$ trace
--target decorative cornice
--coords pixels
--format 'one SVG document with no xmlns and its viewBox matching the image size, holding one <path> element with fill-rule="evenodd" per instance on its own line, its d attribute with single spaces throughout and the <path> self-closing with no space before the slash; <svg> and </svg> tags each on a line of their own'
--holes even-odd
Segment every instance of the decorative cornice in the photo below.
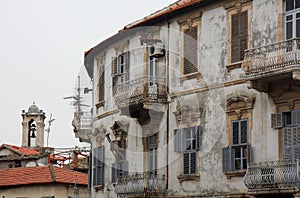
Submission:
<svg viewBox="0 0 300 198">
<path fill-rule="evenodd" d="M 244 4 L 254 1 L 252 0 L 227 0 L 224 6 L 225 9 L 235 9 L 239 12 L 240 12 L 243 5 Z"/>
<path fill-rule="evenodd" d="M 115 114 L 120 112 L 120 110 L 118 109 L 113 109 L 115 110 L 108 111 L 102 114 L 96 116 L 96 117 L 93 121 L 104 118 L 105 117 Z"/>
</svg>

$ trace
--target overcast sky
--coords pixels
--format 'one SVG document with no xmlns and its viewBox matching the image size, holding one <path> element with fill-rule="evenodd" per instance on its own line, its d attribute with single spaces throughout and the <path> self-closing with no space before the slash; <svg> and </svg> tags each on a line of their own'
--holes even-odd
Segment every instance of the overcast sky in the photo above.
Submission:
<svg viewBox="0 0 300 198">
<path fill-rule="evenodd" d="M 176 1 L 174 0 L 128 0 L 124 1 L 84 0 L 0 0 L 0 87 L 1 93 L 0 112 L 0 144 L 7 143 L 21 146 L 21 110 L 27 110 L 33 102 L 46 113 L 46 126 L 51 112 L 56 120 L 52 123 L 49 142 L 49 146 L 62 147 L 88 146 L 79 142 L 74 136 L 71 124 L 74 109 L 69 105 L 71 101 L 63 100 L 66 96 L 74 95 L 75 82 L 79 73 L 83 73 L 83 52 L 116 33 L 126 25 L 144 17 Z"/>
</svg>

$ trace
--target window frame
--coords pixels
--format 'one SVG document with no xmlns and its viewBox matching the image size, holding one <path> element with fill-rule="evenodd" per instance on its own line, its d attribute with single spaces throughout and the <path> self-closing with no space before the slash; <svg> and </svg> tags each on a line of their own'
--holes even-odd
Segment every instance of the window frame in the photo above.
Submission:
<svg viewBox="0 0 300 198">
<path fill-rule="evenodd" d="M 300 25 L 300 7 L 296 8 L 295 9 L 296 2 L 297 1 L 293 0 L 294 4 L 294 8 L 290 10 L 287 11 L 287 1 L 284 1 L 284 38 L 285 40 L 294 39 L 292 38 L 300 38 L 300 33 L 300 31 L 297 33 L 297 23 L 298 19 L 299 21 L 299 27 Z M 290 22 L 292 23 L 292 28 L 291 37 L 289 38 L 287 38 L 287 23 L 291 23 Z M 292 16 L 292 18 L 291 20 L 287 20 L 287 18 L 288 16 Z M 299 14 L 299 16 L 297 19 L 297 14 Z M 299 35 L 298 37 L 297 37 L 297 35 L 298 33 Z"/>
<path fill-rule="evenodd" d="M 236 68 L 240 68 L 242 63 L 244 59 L 240 61 L 234 62 L 232 60 L 232 44 L 231 46 L 232 40 L 232 15 L 237 14 L 237 13 L 247 11 L 248 15 L 248 19 L 247 28 L 248 26 L 247 48 L 250 48 L 251 44 L 251 38 L 252 36 L 251 31 L 252 25 L 251 27 L 252 11 L 252 1 L 245 1 L 247 2 L 243 3 L 233 6 L 229 5 L 231 6 L 226 7 L 227 9 L 227 18 L 228 38 L 228 44 L 227 48 L 228 52 L 227 59 L 227 64 L 226 66 L 228 71 L 230 71 Z"/>
</svg>

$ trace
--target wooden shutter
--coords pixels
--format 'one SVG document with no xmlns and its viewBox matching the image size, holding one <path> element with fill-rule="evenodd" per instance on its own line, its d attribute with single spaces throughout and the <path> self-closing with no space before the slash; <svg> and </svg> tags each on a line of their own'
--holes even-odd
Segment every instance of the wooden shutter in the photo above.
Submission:
<svg viewBox="0 0 300 198">
<path fill-rule="evenodd" d="M 188 175 L 190 172 L 190 152 L 187 152 L 183 154 L 183 173 L 184 175 Z"/>
<path fill-rule="evenodd" d="M 240 139 L 241 137 L 240 142 L 242 144 L 247 143 L 248 131 L 248 120 L 244 119 L 246 120 L 241 120 L 240 123 L 240 137 L 241 135 Z"/>
<path fill-rule="evenodd" d="M 293 145 L 293 132 L 292 128 L 283 128 L 283 134 L 282 132 L 283 138 L 282 137 L 283 141 L 283 159 L 286 160 L 292 160 L 293 158 L 293 147 L 292 149 Z"/>
<path fill-rule="evenodd" d="M 93 151 L 93 155 L 92 153 L 93 157 L 93 169 L 92 173 L 93 177 L 93 184 L 94 186 L 97 185 L 96 180 L 97 180 L 96 176 L 97 178 L 96 169 L 97 159 L 97 155 L 98 151 L 97 148 L 94 148 Z"/>
<path fill-rule="evenodd" d="M 248 144 L 247 147 L 247 163 L 251 163 L 253 161 L 252 158 L 252 148 L 251 144 Z"/>
<path fill-rule="evenodd" d="M 196 162 L 196 152 L 191 152 L 190 155 L 190 174 L 196 174 L 196 167 L 197 163 Z"/>
<path fill-rule="evenodd" d="M 183 129 L 175 129 L 174 132 L 174 151 L 177 152 L 183 152 L 185 149 L 185 138 L 184 134 Z"/>
<path fill-rule="evenodd" d="M 222 166 L 223 172 L 229 172 L 234 170 L 234 149 L 231 147 L 226 147 L 222 149 Z"/>
<path fill-rule="evenodd" d="M 239 126 L 239 121 L 232 121 L 231 131 L 232 135 L 232 145 L 237 145 L 240 143 L 239 139 L 240 141 Z"/>
<path fill-rule="evenodd" d="M 184 62 L 183 73 L 184 75 L 197 72 L 198 70 L 198 26 L 195 26 L 184 30 L 184 50 L 183 48 L 184 54 L 183 52 L 184 58 Z"/>
<path fill-rule="evenodd" d="M 300 127 L 294 127 L 293 130 L 293 142 L 294 146 L 293 144 L 294 155 L 294 159 L 299 159 L 300 161 Z"/>
<path fill-rule="evenodd" d="M 129 51 L 125 53 L 125 61 L 126 61 L 125 65 L 126 63 L 125 68 L 125 81 L 129 81 L 129 79 L 130 75 L 129 77 L 130 69 L 130 52 Z"/>
<path fill-rule="evenodd" d="M 291 113 L 292 119 L 292 124 L 293 126 L 298 125 L 300 125 L 300 110 L 296 110 L 292 111 L 292 115 Z"/>
<path fill-rule="evenodd" d="M 112 68 L 112 86 L 113 96 L 116 92 L 118 81 L 118 64 L 117 57 L 114 57 L 112 60 L 111 68 Z"/>
<path fill-rule="evenodd" d="M 197 127 L 196 136 L 196 149 L 199 150 L 202 145 L 202 140 L 203 128 L 200 126 Z"/>
<path fill-rule="evenodd" d="M 115 140 L 111 142 L 110 145 L 110 150 L 113 151 L 117 151 L 119 146 L 118 147 L 118 142 L 120 141 Z"/>
<path fill-rule="evenodd" d="M 124 176 L 128 175 L 128 165 L 129 165 L 127 160 L 125 161 L 124 159 L 122 162 L 121 160 L 118 164 L 119 174 L 118 176 L 120 176 L 120 170 L 123 174 L 121 175 Z"/>
<path fill-rule="evenodd" d="M 97 152 L 96 162 L 96 166 L 95 170 L 96 178 L 95 185 L 103 185 L 104 183 L 104 152 L 105 154 L 104 150 L 104 146 L 102 146 L 95 149 L 97 150 L 96 154 Z"/>
<path fill-rule="evenodd" d="M 88 188 L 90 189 L 92 186 L 92 171 L 93 167 L 92 169 L 93 165 L 92 162 L 92 158 L 93 154 L 92 156 L 92 151 L 90 151 L 90 154 L 88 158 L 88 166 L 89 164 L 88 173 Z"/>
<path fill-rule="evenodd" d="M 249 12 L 246 11 L 231 15 L 231 63 L 240 61 L 244 59 L 244 52 L 248 47 L 248 13 Z"/>
<path fill-rule="evenodd" d="M 112 166 L 112 176 L 111 181 L 112 183 L 116 182 L 119 174 L 119 170 L 117 166 L 117 163 L 113 163 Z"/>
<path fill-rule="evenodd" d="M 105 74 L 104 70 L 104 66 L 102 66 L 102 68 L 99 73 L 100 77 L 99 75 L 98 90 L 99 90 L 98 92 L 98 96 L 99 102 L 104 101 L 104 92 L 105 94 L 104 87 L 105 89 L 104 85 L 105 85 L 104 79 L 105 81 L 104 72 Z"/>
<path fill-rule="evenodd" d="M 271 128 L 279 128 L 283 127 L 283 118 L 282 113 L 274 113 L 272 114 L 271 115 Z"/>
</svg>

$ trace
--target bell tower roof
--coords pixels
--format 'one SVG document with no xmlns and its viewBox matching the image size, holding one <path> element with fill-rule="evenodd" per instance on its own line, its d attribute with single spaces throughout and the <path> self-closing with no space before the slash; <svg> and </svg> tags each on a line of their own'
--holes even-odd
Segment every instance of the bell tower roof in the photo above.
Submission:
<svg viewBox="0 0 300 198">
<path fill-rule="evenodd" d="M 35 102 L 33 102 L 33 103 L 28 109 L 28 113 L 39 113 L 40 112 L 39 107 L 35 105 Z"/>
</svg>

